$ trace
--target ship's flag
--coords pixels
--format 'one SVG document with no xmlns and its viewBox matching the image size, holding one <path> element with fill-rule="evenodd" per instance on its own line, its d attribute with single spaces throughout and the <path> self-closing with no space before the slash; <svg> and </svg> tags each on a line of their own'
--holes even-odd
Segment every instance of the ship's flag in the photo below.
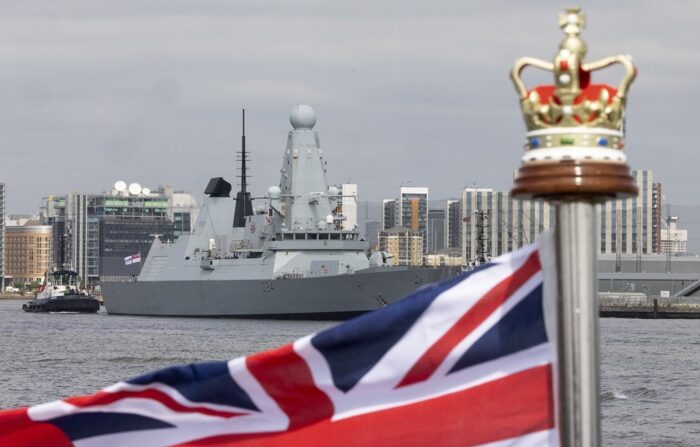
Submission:
<svg viewBox="0 0 700 447">
<path fill-rule="evenodd" d="M 125 265 L 129 265 L 142 262 L 141 261 L 141 256 L 140 251 L 139 253 L 125 257 L 124 259 Z"/>
<path fill-rule="evenodd" d="M 442 283 L 427 286 L 396 303 L 296 341 L 280 348 L 228 361 L 199 363 L 169 368 L 112 385 L 95 394 L 0 413 L 0 445 L 20 447 L 213 446 L 439 446 L 444 447 L 487 446 L 491 447 L 557 445 L 552 368 L 556 360 L 550 323 L 553 263 L 541 246 L 531 245 Z"/>
</svg>

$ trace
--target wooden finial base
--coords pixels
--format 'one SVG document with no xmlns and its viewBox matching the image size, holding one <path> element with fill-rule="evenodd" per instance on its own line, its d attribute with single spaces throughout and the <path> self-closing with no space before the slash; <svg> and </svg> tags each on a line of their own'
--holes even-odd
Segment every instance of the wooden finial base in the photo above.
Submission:
<svg viewBox="0 0 700 447">
<path fill-rule="evenodd" d="M 513 196 L 519 198 L 545 198 L 565 200 L 583 200 L 600 201 L 612 198 L 621 198 L 633 196 L 638 194 L 638 189 L 627 164 L 612 164 L 595 162 L 565 161 L 551 164 L 541 163 L 523 165 L 518 171 L 512 191 Z"/>
</svg>

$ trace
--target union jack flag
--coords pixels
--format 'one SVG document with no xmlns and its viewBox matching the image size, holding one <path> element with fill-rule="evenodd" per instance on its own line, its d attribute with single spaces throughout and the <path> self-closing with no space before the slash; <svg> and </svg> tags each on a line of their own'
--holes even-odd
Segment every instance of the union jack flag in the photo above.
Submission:
<svg viewBox="0 0 700 447">
<path fill-rule="evenodd" d="M 524 446 L 557 445 L 556 438 L 552 365 L 555 360 L 546 299 L 551 295 L 544 277 L 549 264 L 540 247 L 533 244 L 443 283 L 428 286 L 397 303 L 273 350 L 225 362 L 209 362 L 169 368 L 112 385 L 95 394 L 0 413 L 0 445 L 68 447 L 161 446 L 460 446 Z"/>
</svg>

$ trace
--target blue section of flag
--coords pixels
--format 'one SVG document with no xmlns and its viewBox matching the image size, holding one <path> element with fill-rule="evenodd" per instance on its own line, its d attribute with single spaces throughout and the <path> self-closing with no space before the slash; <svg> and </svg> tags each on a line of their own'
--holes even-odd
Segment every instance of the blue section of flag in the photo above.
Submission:
<svg viewBox="0 0 700 447">
<path fill-rule="evenodd" d="M 156 382 L 167 385 L 176 390 L 187 399 L 193 402 L 198 402 L 218 404 L 246 409 L 254 411 L 259 411 L 247 393 L 235 382 L 230 374 L 227 362 L 218 361 L 216 362 L 205 362 L 169 368 L 128 380 L 127 383 L 139 385 L 148 385 Z"/>
<path fill-rule="evenodd" d="M 474 365 L 492 360 L 545 343 L 547 340 L 542 303 L 542 285 L 540 284 L 502 318 L 470 347 L 455 364 L 449 373 L 455 372 Z"/>
<path fill-rule="evenodd" d="M 437 296 L 474 274 L 489 268 L 495 264 L 485 264 L 473 270 L 441 283 L 428 286 L 415 292 L 411 295 L 380 310 L 360 316 L 343 324 L 319 333 L 312 338 L 311 342 L 314 347 L 323 354 L 330 368 L 335 386 L 344 392 L 351 390 L 359 381 L 405 334 Z"/>
<path fill-rule="evenodd" d="M 111 412 L 85 412 L 59 417 L 48 421 L 60 429 L 73 441 L 96 436 L 132 431 L 153 429 L 174 428 L 175 426 L 161 420 L 135 414 Z"/>
</svg>

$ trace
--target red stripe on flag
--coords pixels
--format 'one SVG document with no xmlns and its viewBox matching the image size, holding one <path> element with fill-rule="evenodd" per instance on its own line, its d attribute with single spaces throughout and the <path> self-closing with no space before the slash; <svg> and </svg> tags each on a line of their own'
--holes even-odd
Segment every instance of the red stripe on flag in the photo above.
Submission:
<svg viewBox="0 0 700 447">
<path fill-rule="evenodd" d="M 39 422 L 35 422 L 30 419 L 25 408 L 5 411 L 0 411 L 0 446 L 25 447 L 38 447 L 42 446 L 59 447 L 73 447 L 71 440 L 59 429 L 55 426 L 49 423 Z"/>
<path fill-rule="evenodd" d="M 185 443 L 177 447 L 221 447 L 225 446 L 248 447 L 327 446 L 362 447 L 377 445 L 384 447 L 421 447 L 428 446 L 453 447 L 466 447 L 504 440 L 554 428 L 554 417 L 551 369 L 550 364 L 526 370 L 476 387 L 420 402 L 364 414 L 334 422 L 327 419 L 298 430 L 276 433 L 263 433 L 255 435 L 226 435 Z"/>
<path fill-rule="evenodd" d="M 333 404 L 326 394 L 316 387 L 310 369 L 304 360 L 293 349 L 291 344 L 277 349 L 246 357 L 246 364 L 249 370 L 256 378 L 264 389 L 276 402 L 290 419 L 289 429 L 294 429 L 332 416 L 334 411 Z"/>
<path fill-rule="evenodd" d="M 531 254 L 523 265 L 510 276 L 503 280 L 490 290 L 439 339 L 433 344 L 413 366 L 397 386 L 398 388 L 426 380 L 430 377 L 453 349 L 470 333 L 480 325 L 517 290 L 535 274 L 542 269 L 536 251 Z"/>
<path fill-rule="evenodd" d="M 66 402 L 79 407 L 86 407 L 102 405 L 107 405 L 123 399 L 132 398 L 138 398 L 154 400 L 162 404 L 174 412 L 185 413 L 198 413 L 216 417 L 230 418 L 246 414 L 245 412 L 234 412 L 217 410 L 195 405 L 191 406 L 184 405 L 176 401 L 171 397 L 162 391 L 151 389 L 138 391 L 99 392 L 93 395 L 87 396 L 82 396 L 65 399 Z"/>
</svg>

